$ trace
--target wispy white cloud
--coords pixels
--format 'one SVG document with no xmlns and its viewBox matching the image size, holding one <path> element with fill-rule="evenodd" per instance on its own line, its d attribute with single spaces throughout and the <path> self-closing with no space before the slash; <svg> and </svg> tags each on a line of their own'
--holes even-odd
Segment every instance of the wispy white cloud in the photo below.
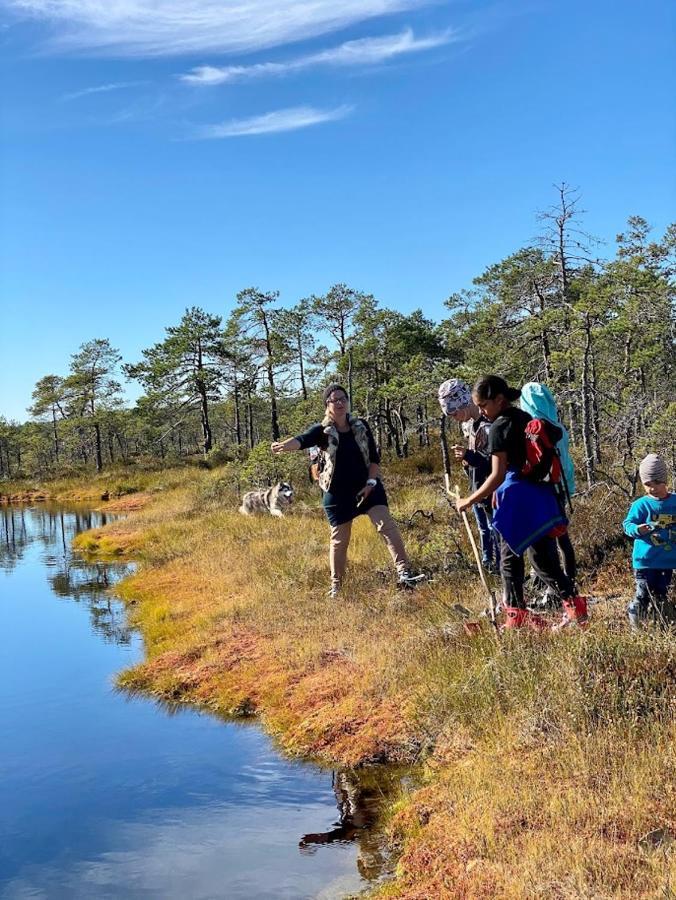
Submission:
<svg viewBox="0 0 676 900">
<path fill-rule="evenodd" d="M 267 62 L 245 66 L 235 65 L 221 67 L 207 66 L 196 67 L 179 77 L 185 83 L 202 86 L 211 86 L 230 82 L 268 77 L 281 76 L 306 69 L 324 66 L 331 67 L 352 67 L 376 65 L 402 55 L 420 52 L 450 43 L 454 38 L 454 33 L 449 30 L 417 39 L 410 28 L 398 33 L 349 41 L 333 48 L 296 58 L 283 63 Z"/>
<path fill-rule="evenodd" d="M 240 52 L 259 50 L 321 35 L 367 20 L 428 5 L 435 0 L 285 0 L 0 0 L 0 6 L 13 11 L 16 15 L 50 22 L 56 28 L 52 46 L 63 50 L 95 52 L 121 56 L 154 56 L 186 54 L 205 51 Z"/>
<path fill-rule="evenodd" d="M 140 81 L 124 82 L 110 83 L 91 87 L 63 95 L 61 99 L 64 101 L 70 101 L 94 94 L 106 93 L 138 86 L 147 83 Z"/>
<path fill-rule="evenodd" d="M 161 93 L 144 96 L 123 107 L 102 116 L 97 116 L 96 123 L 106 126 L 126 125 L 130 123 L 155 119 L 165 110 L 169 101 L 168 95 Z"/>
<path fill-rule="evenodd" d="M 240 119 L 234 119 L 223 123 L 205 126 L 195 136 L 202 139 L 217 139 L 242 136 L 276 133 L 296 130 L 344 118 L 353 110 L 352 106 L 344 105 L 333 109 L 321 109 L 305 106 L 286 108 L 258 116 Z"/>
</svg>

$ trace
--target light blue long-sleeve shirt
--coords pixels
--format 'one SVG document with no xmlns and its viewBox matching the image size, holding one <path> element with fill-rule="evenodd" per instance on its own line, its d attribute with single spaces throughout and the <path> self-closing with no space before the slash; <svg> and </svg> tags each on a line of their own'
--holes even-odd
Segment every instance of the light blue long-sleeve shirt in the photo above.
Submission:
<svg viewBox="0 0 676 900">
<path fill-rule="evenodd" d="M 623 525 L 625 533 L 634 540 L 632 560 L 634 569 L 676 569 L 676 493 L 669 493 L 663 501 L 650 496 L 645 496 L 634 501 L 629 509 Z M 653 525 L 655 529 L 644 535 L 639 533 L 639 527 L 643 524 Z"/>
</svg>

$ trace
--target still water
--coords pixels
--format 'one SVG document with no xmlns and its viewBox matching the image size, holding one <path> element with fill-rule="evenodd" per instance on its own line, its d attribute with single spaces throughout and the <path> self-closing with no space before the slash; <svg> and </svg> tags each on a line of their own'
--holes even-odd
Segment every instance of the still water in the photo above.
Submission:
<svg viewBox="0 0 676 900">
<path fill-rule="evenodd" d="M 172 710 L 143 698 L 125 696 L 113 687 L 114 673 L 143 659 L 142 639 L 127 627 L 122 605 L 110 596 L 109 588 L 130 569 L 123 564 L 87 563 L 71 553 L 70 544 L 76 532 L 106 523 L 101 513 L 49 506 L 0 508 L 0 776 L 0 897 L 4 900 L 130 898 L 260 900 L 264 898 L 335 898 L 366 888 L 382 876 L 387 864 L 373 822 L 382 788 L 349 772 L 332 772 L 284 759 L 256 726 L 227 723 L 189 709 Z"/>
</svg>

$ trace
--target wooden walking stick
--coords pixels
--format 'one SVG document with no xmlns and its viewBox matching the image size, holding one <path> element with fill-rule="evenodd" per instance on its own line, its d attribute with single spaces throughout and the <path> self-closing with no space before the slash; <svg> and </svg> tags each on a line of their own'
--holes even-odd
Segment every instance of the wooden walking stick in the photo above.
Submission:
<svg viewBox="0 0 676 900">
<path fill-rule="evenodd" d="M 464 510 L 461 514 L 473 552 L 481 581 L 485 589 L 489 599 L 489 617 L 498 638 L 500 633 L 498 627 L 496 619 L 496 608 L 495 595 L 490 587 L 486 578 L 485 571 L 481 561 L 481 556 L 466 512 Z M 457 502 L 460 498 L 460 493 L 459 486 L 456 484 L 453 491 L 449 491 L 449 495 Z"/>
<path fill-rule="evenodd" d="M 496 620 L 496 609 L 495 596 L 487 581 L 481 559 L 467 515 L 464 511 L 461 515 L 466 528 L 481 580 L 489 599 L 489 616 L 497 637 L 499 638 L 499 632 Z M 440 439 L 441 445 L 445 487 L 447 495 L 456 501 L 461 497 L 458 485 L 451 489 L 451 466 L 445 428 L 446 417 L 442 416 L 440 420 Z"/>
</svg>

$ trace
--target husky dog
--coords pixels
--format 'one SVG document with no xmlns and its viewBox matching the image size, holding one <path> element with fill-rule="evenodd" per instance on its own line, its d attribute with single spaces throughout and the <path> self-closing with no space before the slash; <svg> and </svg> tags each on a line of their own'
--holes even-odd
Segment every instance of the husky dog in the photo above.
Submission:
<svg viewBox="0 0 676 900">
<path fill-rule="evenodd" d="M 273 517 L 282 517 L 284 509 L 288 508 L 292 502 L 294 493 L 292 486 L 285 482 L 281 482 L 266 490 L 258 491 L 251 491 L 244 494 L 239 512 L 244 515 L 268 511 Z"/>
</svg>

